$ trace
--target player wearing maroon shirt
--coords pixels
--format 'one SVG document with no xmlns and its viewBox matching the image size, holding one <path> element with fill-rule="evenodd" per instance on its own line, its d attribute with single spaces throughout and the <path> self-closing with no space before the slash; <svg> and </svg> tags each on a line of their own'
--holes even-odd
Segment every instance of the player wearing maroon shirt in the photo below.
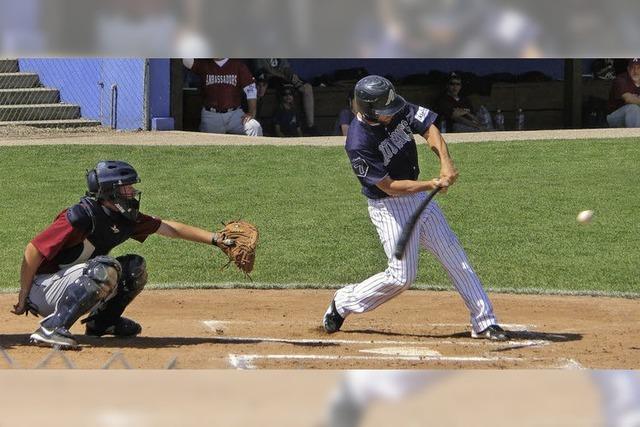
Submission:
<svg viewBox="0 0 640 427">
<path fill-rule="evenodd" d="M 612 127 L 620 127 L 635 128 L 640 127 L 640 58 L 634 58 L 628 61 L 627 71 L 617 76 L 612 85 L 609 97 L 607 123 Z"/>
<path fill-rule="evenodd" d="M 215 59 L 184 59 L 183 64 L 201 78 L 203 89 L 204 104 L 201 113 L 201 123 L 200 128 L 201 132 L 220 133 L 245 134 L 249 136 L 262 136 L 262 128 L 259 122 L 255 119 L 257 110 L 257 90 L 254 78 L 246 65 L 240 61 L 227 58 L 217 58 Z M 249 111 L 245 113 L 241 107 L 243 96 L 246 96 Z"/>
<path fill-rule="evenodd" d="M 26 247 L 20 275 L 21 288 L 12 312 L 17 315 L 31 313 L 45 317 L 31 337 L 31 341 L 41 345 L 70 349 L 78 348 L 78 343 L 68 329 L 83 315 L 91 311 L 90 315 L 82 322 L 86 324 L 85 334 L 93 336 L 113 335 L 123 337 L 139 335 L 142 328 L 137 322 L 121 316 L 126 307 L 143 289 L 147 281 L 147 272 L 144 258 L 132 254 L 114 258 L 108 255 L 112 249 L 130 238 L 143 242 L 152 234 L 219 246 L 235 244 L 229 240 L 221 241 L 218 234 L 174 221 L 162 220 L 139 212 L 141 193 L 132 186 L 140 181 L 137 173 L 131 165 L 121 161 L 100 161 L 93 170 L 87 172 L 88 193 L 79 203 L 60 212 L 50 226 L 34 238 Z"/>
</svg>

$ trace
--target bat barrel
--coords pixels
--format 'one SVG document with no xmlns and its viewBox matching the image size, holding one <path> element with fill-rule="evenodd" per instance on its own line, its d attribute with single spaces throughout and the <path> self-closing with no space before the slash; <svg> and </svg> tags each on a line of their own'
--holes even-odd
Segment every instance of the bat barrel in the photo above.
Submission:
<svg viewBox="0 0 640 427">
<path fill-rule="evenodd" d="M 423 200 L 416 210 L 411 216 L 403 228 L 399 239 L 398 239 L 394 253 L 395 258 L 402 260 L 404 256 L 405 249 L 410 237 L 421 214 L 432 199 L 441 189 L 443 187 L 437 187 L 429 193 L 425 200 Z"/>
</svg>

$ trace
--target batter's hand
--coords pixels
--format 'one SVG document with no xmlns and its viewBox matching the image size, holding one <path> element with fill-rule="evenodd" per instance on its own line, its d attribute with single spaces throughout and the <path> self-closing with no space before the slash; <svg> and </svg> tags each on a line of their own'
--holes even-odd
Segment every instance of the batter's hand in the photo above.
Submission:
<svg viewBox="0 0 640 427">
<path fill-rule="evenodd" d="M 459 174 L 456 168 L 451 164 L 449 165 L 442 165 L 440 172 L 440 181 L 441 187 L 450 187 L 455 183 L 457 179 Z"/>
</svg>

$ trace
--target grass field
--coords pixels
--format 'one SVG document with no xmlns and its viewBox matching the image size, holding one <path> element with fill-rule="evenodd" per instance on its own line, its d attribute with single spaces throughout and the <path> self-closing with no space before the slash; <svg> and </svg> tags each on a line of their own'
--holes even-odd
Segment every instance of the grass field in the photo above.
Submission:
<svg viewBox="0 0 640 427">
<path fill-rule="evenodd" d="M 54 146 L 0 147 L 0 180 L 2 184 L 0 208 L 0 289 L 16 289 L 24 245 L 37 233 L 45 228 L 61 209 L 76 202 L 85 190 L 84 172 L 100 159 L 115 158 L 131 162 L 140 172 L 143 212 L 208 228 L 217 228 L 222 220 L 241 218 L 256 222 L 262 234 L 253 281 L 262 284 L 292 284 L 328 286 L 359 281 L 385 268 L 386 260 L 375 231 L 368 218 L 365 201 L 341 147 L 210 146 L 197 147 Z M 465 144 L 450 145 L 450 150 L 462 175 L 449 194 L 437 198 L 483 280 L 488 288 L 551 291 L 563 290 L 637 293 L 640 289 L 640 206 L 638 166 L 640 162 L 640 144 L 632 139 Z M 221 252 L 210 247 L 153 236 L 142 245 L 133 241 L 115 249 L 115 255 L 136 251 L 148 260 L 151 283 L 212 283 L 245 282 L 241 274 L 232 269 L 219 271 L 226 261 Z M 428 254 L 422 256 L 418 284 L 450 287 L 446 274 Z M 437 169 L 436 159 L 421 146 L 422 177 L 431 177 Z M 584 208 L 596 211 L 594 222 L 588 226 L 579 225 L 574 218 Z"/>
</svg>

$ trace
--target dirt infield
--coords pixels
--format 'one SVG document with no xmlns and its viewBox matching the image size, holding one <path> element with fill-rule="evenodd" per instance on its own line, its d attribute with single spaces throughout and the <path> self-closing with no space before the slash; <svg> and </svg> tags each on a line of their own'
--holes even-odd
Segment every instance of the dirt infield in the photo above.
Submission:
<svg viewBox="0 0 640 427">
<path fill-rule="evenodd" d="M 467 313 L 459 296 L 452 292 L 409 291 L 373 312 L 348 318 L 341 332 L 328 336 L 320 327 L 321 317 L 332 295 L 330 290 L 225 290 L 146 290 L 128 309 L 127 314 L 143 324 L 143 334 L 135 339 L 95 338 L 85 337 L 79 321 L 71 331 L 79 335 L 82 351 L 64 353 L 76 368 L 101 368 L 116 354 L 112 367 L 123 367 L 162 369 L 170 364 L 178 368 L 210 368 L 269 369 L 308 368 L 337 369 L 360 368 L 464 369 L 541 368 L 601 368 L 640 369 L 640 314 L 637 300 L 599 297 L 540 296 L 493 294 L 492 298 L 502 323 L 514 332 L 515 339 L 506 344 L 470 339 Z M 36 347 L 28 343 L 30 333 L 38 327 L 35 318 L 6 315 L 0 330 L 0 345 L 16 367 L 34 368 L 50 353 L 50 349 Z M 15 294 L 2 294 L 0 304 L 8 310 L 16 298 Z M 53 357 L 48 367 L 65 367 L 64 359 Z M 9 361 L 0 356 L 0 367 L 11 367 Z"/>
</svg>

